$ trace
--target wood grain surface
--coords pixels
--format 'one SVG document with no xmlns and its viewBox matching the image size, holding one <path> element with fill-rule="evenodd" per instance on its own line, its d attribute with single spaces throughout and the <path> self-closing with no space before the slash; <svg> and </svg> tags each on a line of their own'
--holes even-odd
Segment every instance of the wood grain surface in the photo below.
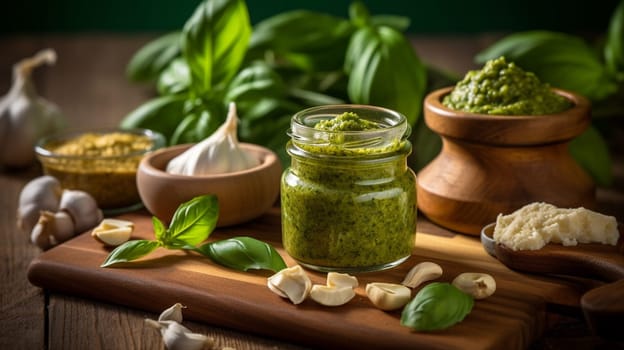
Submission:
<svg viewBox="0 0 624 350">
<path fill-rule="evenodd" d="M 96 299 L 156 313 L 177 302 L 187 305 L 183 315 L 190 319 L 245 332 L 313 347 L 403 349 L 409 347 L 455 349 L 464 349 L 467 342 L 480 349 L 523 349 L 533 343 L 546 329 L 546 309 L 549 304 L 577 308 L 584 285 L 550 279 L 525 276 L 509 270 L 486 253 L 477 239 L 454 234 L 440 235 L 418 232 L 413 256 L 404 264 L 392 270 L 358 275 L 359 285 L 356 298 L 343 307 L 327 308 L 307 299 L 302 305 L 294 305 L 272 293 L 266 286 L 266 278 L 272 273 L 263 271 L 244 273 L 221 267 L 198 255 L 161 249 L 137 261 L 112 268 L 99 267 L 110 250 L 96 241 L 87 233 L 45 252 L 33 261 L 28 274 L 31 282 L 45 289 Z M 476 302 L 473 311 L 462 323 L 443 331 L 427 333 L 413 332 L 399 324 L 400 312 L 383 312 L 373 307 L 364 292 L 366 283 L 377 281 L 399 283 L 412 266 L 421 261 L 433 261 L 441 265 L 445 272 L 440 280 L 449 282 L 462 271 L 489 272 L 497 281 L 497 291 L 493 297 Z M 290 267 L 295 264 L 281 248 L 279 208 L 275 208 L 258 220 L 248 224 L 214 231 L 211 240 L 247 234 L 276 246 Z M 150 216 L 136 213 L 120 217 L 136 223 L 135 238 L 153 238 Z M 313 283 L 325 284 L 325 275 L 309 272 Z M 492 333 L 487 324 L 497 324 L 497 331 Z"/>
</svg>

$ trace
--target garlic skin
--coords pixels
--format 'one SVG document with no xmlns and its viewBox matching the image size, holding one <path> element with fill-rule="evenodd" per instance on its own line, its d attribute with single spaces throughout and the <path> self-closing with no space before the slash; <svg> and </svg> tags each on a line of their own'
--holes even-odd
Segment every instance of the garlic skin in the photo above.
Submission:
<svg viewBox="0 0 624 350">
<path fill-rule="evenodd" d="M 145 319 L 145 323 L 149 326 L 160 330 L 163 341 L 167 350 L 199 350 L 212 347 L 214 343 L 214 339 L 202 334 L 192 332 L 187 328 L 175 321 L 168 320 L 166 321 L 156 321 L 149 319 Z"/>
<path fill-rule="evenodd" d="M 75 233 L 81 233 L 95 226 L 103 220 L 103 213 L 98 207 L 97 203 L 93 197 L 86 192 L 78 190 L 64 190 L 60 199 L 59 210 L 64 210 L 73 218 L 75 226 Z"/>
<path fill-rule="evenodd" d="M 229 173 L 252 168 L 260 164 L 260 160 L 240 148 L 237 136 L 237 115 L 235 103 L 230 103 L 227 119 L 214 133 L 204 140 L 198 143 L 168 162 L 166 173 L 185 175 L 201 175 Z"/>
<path fill-rule="evenodd" d="M 56 105 L 37 95 L 36 90 L 31 80 L 32 70 L 42 64 L 53 64 L 56 60 L 56 53 L 50 48 L 39 52 L 31 58 L 24 59 L 15 64 L 13 68 L 13 84 L 8 93 L 0 99 L 0 165 L 16 168 L 25 167 L 32 164 L 35 158 L 34 146 L 38 139 L 61 130 L 66 123 L 65 118 Z"/>
<path fill-rule="evenodd" d="M 17 227 L 23 231 L 30 233 L 37 223 L 41 211 L 49 211 L 54 212 L 58 211 L 60 199 L 63 190 L 62 189 L 59 181 L 54 177 L 46 175 L 34 179 L 30 181 L 25 185 L 20 193 L 18 201 L 17 218 Z"/>
</svg>

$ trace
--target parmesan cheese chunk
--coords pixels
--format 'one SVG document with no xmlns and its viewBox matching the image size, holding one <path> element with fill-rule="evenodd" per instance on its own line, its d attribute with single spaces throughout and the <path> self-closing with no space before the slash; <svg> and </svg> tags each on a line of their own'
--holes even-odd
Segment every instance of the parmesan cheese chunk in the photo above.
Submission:
<svg viewBox="0 0 624 350">
<path fill-rule="evenodd" d="M 540 249 L 549 243 L 557 243 L 566 246 L 574 246 L 580 243 L 598 243 L 616 245 L 619 238 L 616 218 L 598 213 L 581 207 L 572 209 L 559 208 L 553 205 L 541 202 L 536 202 L 525 206 L 508 215 L 498 214 L 493 236 L 495 242 L 503 244 L 513 250 L 535 250 Z"/>
</svg>

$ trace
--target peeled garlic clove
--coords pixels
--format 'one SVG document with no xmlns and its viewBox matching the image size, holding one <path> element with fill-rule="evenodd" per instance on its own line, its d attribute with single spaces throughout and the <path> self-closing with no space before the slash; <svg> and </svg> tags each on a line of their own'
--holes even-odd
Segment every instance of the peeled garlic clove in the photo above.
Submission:
<svg viewBox="0 0 624 350">
<path fill-rule="evenodd" d="M 345 304 L 349 302 L 355 295 L 355 291 L 351 286 L 337 287 L 332 287 L 324 285 L 313 285 L 310 291 L 310 296 L 313 300 L 322 305 L 329 306 L 340 306 Z"/>
<path fill-rule="evenodd" d="M 494 279 L 491 275 L 483 273 L 475 273 L 467 272 L 459 275 L 453 280 L 452 284 L 459 289 L 477 299 L 483 299 L 492 295 L 496 289 L 496 283 Z"/>
<path fill-rule="evenodd" d="M 59 209 L 67 211 L 74 221 L 75 225 L 75 232 L 80 233 L 97 225 L 103 218 L 103 213 L 98 207 L 97 203 L 93 197 L 86 192 L 78 190 L 64 190 L 61 197 Z"/>
<path fill-rule="evenodd" d="M 239 147 L 239 143 L 237 137 L 237 117 L 235 104 L 231 103 L 226 121 L 211 135 L 206 139 L 198 143 L 168 162 L 166 171 L 173 174 L 188 175 L 223 174 L 248 169 L 256 166 L 260 164 L 260 160 Z"/>
<path fill-rule="evenodd" d="M 326 284 L 330 287 L 347 287 L 356 288 L 359 283 L 356 277 L 345 273 L 328 272 L 327 276 L 327 280 Z"/>
<path fill-rule="evenodd" d="M 277 294 L 282 297 L 287 297 L 294 304 L 299 304 L 305 300 L 309 293 L 312 285 L 311 281 L 303 269 L 298 265 L 281 270 L 267 279 L 267 284 L 270 290 L 274 291 Z"/>
<path fill-rule="evenodd" d="M 401 284 L 411 288 L 415 288 L 416 287 L 424 282 L 432 280 L 441 276 L 443 272 L 442 268 L 438 264 L 431 262 L 423 262 L 414 266 L 408 273 Z"/>
<path fill-rule="evenodd" d="M 129 240 L 134 229 L 134 225 L 133 222 L 124 220 L 106 218 L 101 221 L 99 225 L 94 228 L 91 233 L 91 236 L 102 243 L 111 246 L 117 246 L 123 244 Z"/>
<path fill-rule="evenodd" d="M 160 315 L 158 319 L 158 321 L 174 321 L 180 323 L 183 321 L 182 310 L 184 307 L 181 303 L 177 303 L 167 309 L 164 310 Z"/>
<path fill-rule="evenodd" d="M 400 284 L 388 283 L 374 282 L 366 285 L 366 294 L 373 304 L 380 309 L 389 311 L 398 309 L 406 305 L 411 300 L 411 290 L 405 286 Z"/>
<path fill-rule="evenodd" d="M 28 182 L 22 189 L 18 200 L 17 221 L 18 228 L 25 232 L 31 232 L 38 220 L 40 215 L 40 211 L 49 211 L 54 212 L 58 211 L 62 190 L 60 183 L 55 177 L 44 175 L 36 178 Z"/>
</svg>

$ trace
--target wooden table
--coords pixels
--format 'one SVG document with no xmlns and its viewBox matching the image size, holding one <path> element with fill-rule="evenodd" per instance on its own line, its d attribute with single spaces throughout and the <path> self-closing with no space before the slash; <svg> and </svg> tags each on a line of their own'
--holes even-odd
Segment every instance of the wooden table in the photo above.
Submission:
<svg viewBox="0 0 624 350">
<path fill-rule="evenodd" d="M 156 314 L 144 311 L 46 291 L 31 285 L 26 278 L 26 272 L 32 259 L 40 254 L 39 249 L 29 243 L 28 237 L 16 228 L 16 205 L 20 190 L 26 182 L 40 174 L 40 167 L 34 166 L 25 170 L 0 172 L 0 311 L 0 349 L 155 349 L 163 346 L 158 334 L 144 325 L 144 317 L 156 318 Z M 124 68 L 132 54 L 153 35 L 91 35 L 22 36 L 0 37 L 0 92 L 4 94 L 10 85 L 12 63 L 45 47 L 52 47 L 58 52 L 57 66 L 41 68 L 35 72 L 36 85 L 41 94 L 58 104 L 68 117 L 71 129 L 84 129 L 96 125 L 100 127 L 116 126 L 124 115 L 147 99 L 153 92 L 148 88 L 131 84 L 124 78 Z M 472 67 L 472 56 L 492 40 L 491 36 L 469 37 L 413 38 L 420 56 L 427 62 L 434 62 L 439 67 L 461 72 Z M 601 344 L 601 340 L 591 337 L 580 318 L 558 316 L 554 310 L 548 331 L 535 347 L 544 348 L 571 346 L 590 348 Z M 300 345 L 292 344 L 195 322 L 184 322 L 189 328 L 216 338 L 218 347 L 228 346 L 240 349 L 299 349 Z M 616 180 L 612 188 L 599 188 L 597 192 L 600 212 L 617 216 L 619 221 L 624 221 L 624 149 L 620 132 L 611 142 L 616 162 L 614 169 Z M 440 228 L 432 229 L 442 234 L 453 234 Z M 422 221 L 421 225 L 432 225 Z"/>
</svg>

